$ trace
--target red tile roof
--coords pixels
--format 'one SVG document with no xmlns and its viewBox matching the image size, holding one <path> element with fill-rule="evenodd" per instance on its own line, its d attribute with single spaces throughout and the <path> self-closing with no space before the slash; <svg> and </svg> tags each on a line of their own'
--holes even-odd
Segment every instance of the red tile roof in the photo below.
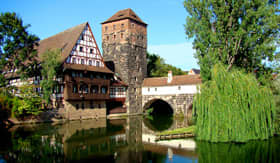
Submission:
<svg viewBox="0 0 280 163">
<path fill-rule="evenodd" d="M 172 80 L 169 84 L 167 81 L 167 77 L 149 78 L 145 78 L 143 84 L 144 87 L 161 86 L 165 86 L 182 85 L 186 85 L 201 84 L 202 82 L 200 75 L 181 75 L 177 76 L 173 76 L 172 79 Z"/>
<path fill-rule="evenodd" d="M 135 13 L 132 9 L 128 8 L 128 9 L 121 10 L 119 11 L 111 17 L 105 21 L 100 24 L 103 24 L 116 21 L 126 19 L 130 19 L 142 24 L 147 25 L 147 24 L 142 21 Z"/>
</svg>

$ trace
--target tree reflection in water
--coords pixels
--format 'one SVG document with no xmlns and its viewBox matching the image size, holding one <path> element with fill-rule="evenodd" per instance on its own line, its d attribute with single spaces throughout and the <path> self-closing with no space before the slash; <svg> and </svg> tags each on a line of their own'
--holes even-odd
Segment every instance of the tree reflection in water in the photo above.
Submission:
<svg viewBox="0 0 280 163">
<path fill-rule="evenodd" d="M 199 162 L 204 163 L 225 163 L 230 162 L 234 163 L 251 162 L 263 162 L 268 163 L 279 162 L 280 160 L 280 154 L 279 156 L 280 148 L 280 137 L 275 137 L 265 141 L 251 141 L 247 143 L 242 144 L 230 143 L 217 143 L 201 142 L 203 141 L 197 142 L 197 148 L 198 158 Z"/>
</svg>

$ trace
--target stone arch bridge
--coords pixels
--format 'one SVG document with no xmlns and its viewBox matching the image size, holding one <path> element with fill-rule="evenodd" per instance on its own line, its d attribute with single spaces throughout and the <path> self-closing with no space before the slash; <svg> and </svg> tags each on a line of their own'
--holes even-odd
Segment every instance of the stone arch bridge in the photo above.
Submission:
<svg viewBox="0 0 280 163">
<path fill-rule="evenodd" d="M 168 77 L 154 78 L 145 78 L 143 83 L 142 92 L 142 101 L 143 111 L 144 111 L 150 107 L 154 102 L 159 100 L 163 101 L 169 105 L 172 109 L 174 114 L 181 114 L 183 113 L 185 117 L 191 111 L 192 107 L 193 99 L 195 95 L 198 91 L 199 86 L 201 83 L 200 75 L 188 75 L 172 76 L 172 72 L 169 72 Z"/>
</svg>

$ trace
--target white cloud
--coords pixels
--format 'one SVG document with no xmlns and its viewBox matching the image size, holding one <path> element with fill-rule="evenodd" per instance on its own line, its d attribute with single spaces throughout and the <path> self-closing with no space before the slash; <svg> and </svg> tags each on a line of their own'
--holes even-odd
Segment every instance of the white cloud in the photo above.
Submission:
<svg viewBox="0 0 280 163">
<path fill-rule="evenodd" d="M 184 70 L 189 70 L 192 68 L 199 68 L 198 64 L 197 66 L 197 61 L 194 57 L 194 53 L 195 51 L 196 50 L 192 49 L 192 43 L 190 42 L 186 42 L 184 43 L 175 44 L 161 45 L 149 45 L 148 48 L 148 52 L 157 54 L 164 58 L 165 62 L 172 65 L 180 68 Z"/>
</svg>

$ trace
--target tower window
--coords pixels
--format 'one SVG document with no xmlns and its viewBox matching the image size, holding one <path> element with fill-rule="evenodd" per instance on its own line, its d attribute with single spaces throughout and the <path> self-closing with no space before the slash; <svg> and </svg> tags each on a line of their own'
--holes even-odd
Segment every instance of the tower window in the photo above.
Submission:
<svg viewBox="0 0 280 163">
<path fill-rule="evenodd" d="M 80 46 L 79 49 L 80 52 L 83 52 L 83 47 Z"/>
</svg>

